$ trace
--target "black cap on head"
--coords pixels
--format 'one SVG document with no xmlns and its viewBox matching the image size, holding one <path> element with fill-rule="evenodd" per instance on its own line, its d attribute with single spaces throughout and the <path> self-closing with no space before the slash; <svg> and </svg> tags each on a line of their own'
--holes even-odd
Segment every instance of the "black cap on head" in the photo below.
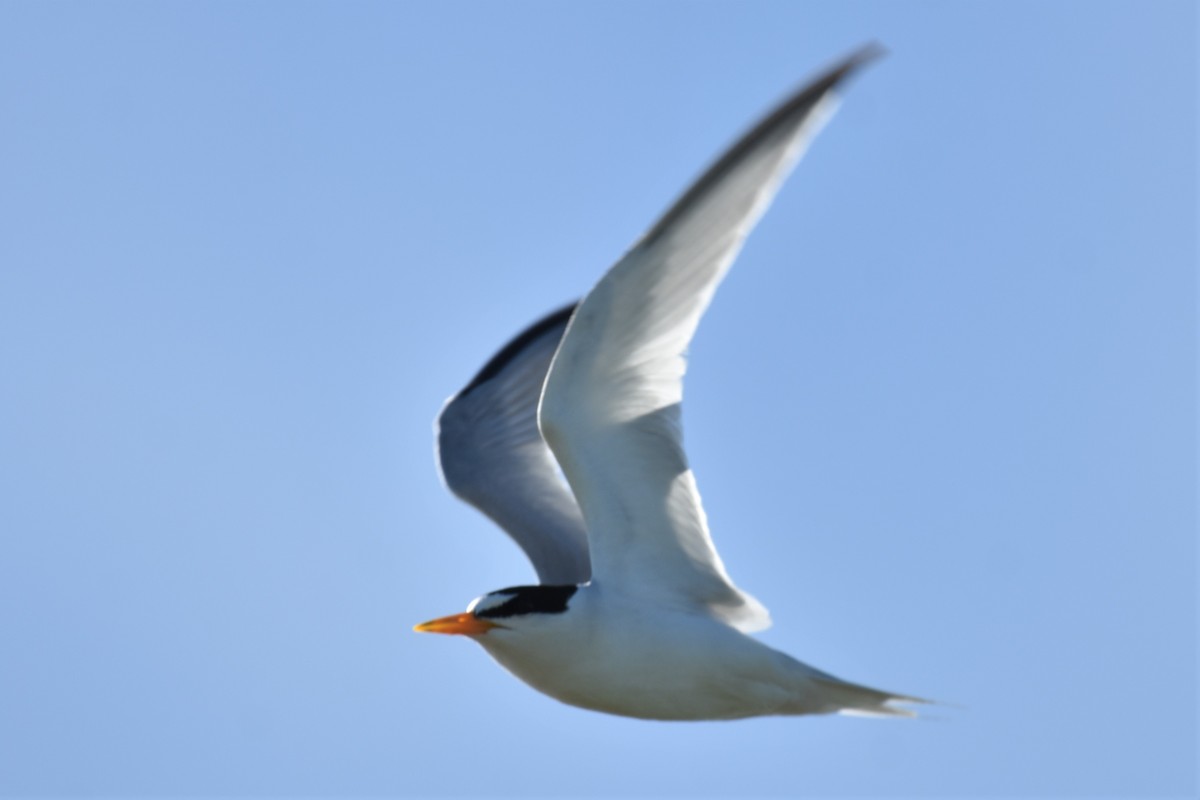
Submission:
<svg viewBox="0 0 1200 800">
<path fill-rule="evenodd" d="M 480 599 L 471 610 L 476 617 L 488 619 L 498 619 L 529 614 L 555 614 L 565 612 L 570 599 L 579 588 L 575 585 L 552 586 L 539 585 L 512 587 L 492 592 Z"/>
</svg>

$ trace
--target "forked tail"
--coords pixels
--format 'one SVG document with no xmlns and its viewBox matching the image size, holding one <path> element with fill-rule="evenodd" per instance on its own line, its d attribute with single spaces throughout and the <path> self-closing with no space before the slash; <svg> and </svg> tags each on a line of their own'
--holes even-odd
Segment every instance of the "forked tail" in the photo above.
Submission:
<svg viewBox="0 0 1200 800">
<path fill-rule="evenodd" d="M 864 686 L 847 682 L 831 677 L 814 677 L 813 682 L 817 688 L 819 697 L 825 713 L 839 713 L 847 715 L 881 717 L 917 717 L 916 711 L 904 705 L 909 704 L 927 704 L 932 702 L 921 698 L 881 691 Z"/>
</svg>

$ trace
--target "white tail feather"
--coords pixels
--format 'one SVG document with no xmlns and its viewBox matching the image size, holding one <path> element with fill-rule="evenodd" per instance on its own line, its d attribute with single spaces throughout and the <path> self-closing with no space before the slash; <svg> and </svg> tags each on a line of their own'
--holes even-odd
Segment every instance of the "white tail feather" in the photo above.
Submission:
<svg viewBox="0 0 1200 800">
<path fill-rule="evenodd" d="M 888 717 L 917 717 L 916 711 L 896 704 L 927 704 L 931 701 L 911 696 L 889 693 L 834 678 L 817 677 L 812 680 L 819 691 L 819 696 L 828 713 L 838 713 L 851 716 Z"/>
</svg>

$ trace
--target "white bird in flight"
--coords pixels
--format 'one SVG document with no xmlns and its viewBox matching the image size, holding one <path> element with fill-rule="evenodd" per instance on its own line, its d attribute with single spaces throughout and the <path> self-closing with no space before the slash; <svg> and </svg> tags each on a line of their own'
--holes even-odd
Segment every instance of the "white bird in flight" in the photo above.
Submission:
<svg viewBox="0 0 1200 800">
<path fill-rule="evenodd" d="M 855 52 L 791 95 L 725 153 L 606 274 L 581 302 L 552 313 L 514 338 L 443 408 L 437 423 L 437 449 L 443 478 L 452 492 L 490 517 L 516 541 L 534 565 L 541 585 L 500 589 L 472 601 L 466 612 L 419 624 L 416 631 L 466 635 L 524 683 L 565 703 L 611 714 L 658 720 L 700 720 L 829 713 L 913 716 L 902 704 L 925 701 L 842 681 L 747 636 L 771 624 L 765 607 L 731 581 L 711 539 L 695 482 L 682 446 L 680 412 L 686 352 L 701 316 L 748 234 L 813 136 L 833 112 L 835 91 L 847 77 L 882 52 L 873 44 Z"/>
</svg>

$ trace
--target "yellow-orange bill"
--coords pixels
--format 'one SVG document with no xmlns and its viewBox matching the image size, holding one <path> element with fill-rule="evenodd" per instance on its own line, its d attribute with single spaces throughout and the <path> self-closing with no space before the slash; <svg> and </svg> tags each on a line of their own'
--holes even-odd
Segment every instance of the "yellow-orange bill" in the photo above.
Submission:
<svg viewBox="0 0 1200 800">
<path fill-rule="evenodd" d="M 414 631 L 421 632 L 467 635 L 480 635 L 494 628 L 503 627 L 499 624 L 478 618 L 469 612 L 436 619 L 414 626 Z"/>
</svg>

